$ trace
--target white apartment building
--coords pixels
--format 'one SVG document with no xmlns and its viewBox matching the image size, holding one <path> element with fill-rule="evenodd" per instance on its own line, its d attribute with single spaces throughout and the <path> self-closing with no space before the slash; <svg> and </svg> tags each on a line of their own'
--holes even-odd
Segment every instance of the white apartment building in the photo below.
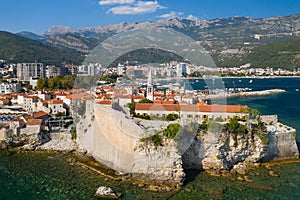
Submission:
<svg viewBox="0 0 300 200">
<path fill-rule="evenodd" d="M 1 83 L 0 86 L 0 94 L 9 94 L 19 92 L 21 91 L 21 87 L 20 84 L 16 83 Z"/>
<path fill-rule="evenodd" d="M 17 66 L 17 76 L 20 81 L 30 81 L 30 79 L 35 78 L 45 78 L 45 69 L 43 64 L 41 63 L 18 63 Z"/>
</svg>

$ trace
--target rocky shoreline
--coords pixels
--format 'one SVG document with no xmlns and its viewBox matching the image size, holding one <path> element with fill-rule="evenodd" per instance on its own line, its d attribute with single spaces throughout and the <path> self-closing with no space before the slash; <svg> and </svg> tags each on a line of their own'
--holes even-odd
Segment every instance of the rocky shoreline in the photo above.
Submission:
<svg viewBox="0 0 300 200">
<path fill-rule="evenodd" d="M 119 181 L 127 181 L 140 187 L 146 190 L 170 192 L 171 193 L 178 191 L 189 178 L 184 176 L 174 182 L 172 176 L 178 173 L 169 173 L 169 170 L 195 170 L 204 171 L 214 176 L 234 176 L 238 175 L 239 179 L 249 181 L 247 176 L 248 170 L 254 167 L 268 166 L 273 163 L 290 162 L 300 162 L 296 157 L 297 152 L 291 156 L 295 158 L 290 160 L 290 156 L 284 154 L 278 159 L 274 160 L 270 159 L 263 160 L 259 157 L 268 157 L 270 153 L 278 153 L 274 142 L 283 138 L 284 140 L 282 144 L 291 140 L 294 129 L 279 124 L 278 130 L 284 132 L 280 134 L 270 135 L 271 142 L 267 147 L 263 145 L 257 136 L 252 136 L 246 137 L 241 135 L 236 138 L 221 132 L 219 135 L 207 133 L 198 137 L 183 156 L 183 163 L 174 168 L 166 169 L 158 173 L 167 176 L 171 176 L 167 179 L 158 180 L 150 174 L 138 173 L 121 173 L 111 169 L 101 164 L 88 154 L 80 149 L 75 141 L 71 139 L 71 135 L 66 132 L 59 133 L 52 136 L 52 140 L 46 142 L 42 144 L 37 145 L 32 148 L 27 144 L 20 148 L 24 151 L 60 151 L 70 153 L 74 159 L 70 160 L 70 164 L 77 164 L 84 168 L 94 171 L 111 179 Z M 148 143 L 148 146 L 140 142 L 135 151 L 138 152 L 148 152 L 149 156 L 160 157 L 165 158 L 159 153 L 170 151 L 172 141 L 164 140 L 168 145 L 160 147 L 155 147 Z M 281 152 L 290 151 L 291 145 L 284 149 L 280 149 Z M 200 157 L 199 152 L 202 148 L 207 149 L 201 154 L 204 158 Z M 269 175 L 275 177 L 277 173 L 273 173 L 270 169 Z M 285 128 L 290 131 L 285 133 Z M 227 149 L 226 153 L 221 149 Z"/>
</svg>

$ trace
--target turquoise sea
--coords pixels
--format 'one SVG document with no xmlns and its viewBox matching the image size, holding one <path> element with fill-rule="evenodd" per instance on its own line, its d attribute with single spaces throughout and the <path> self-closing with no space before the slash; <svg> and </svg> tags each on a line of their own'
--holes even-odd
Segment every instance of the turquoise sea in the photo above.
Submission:
<svg viewBox="0 0 300 200">
<path fill-rule="evenodd" d="M 21 199 L 95 199 L 94 194 L 97 188 L 102 185 L 106 185 L 119 192 L 123 193 L 122 199 L 193 199 L 197 200 L 202 199 L 300 199 L 300 162 L 274 165 L 269 169 L 264 166 L 250 171 L 247 175 L 250 181 L 237 180 L 238 176 L 218 177 L 214 177 L 202 172 L 201 173 L 192 171 L 189 172 L 189 181 L 178 193 L 171 195 L 167 193 L 161 193 L 146 191 L 139 187 L 128 182 L 114 181 L 100 175 L 93 171 L 85 169 L 77 165 L 73 165 L 68 162 L 70 155 L 62 153 L 31 152 L 19 153 L 16 151 L 0 151 L 0 200 Z M 260 110 L 262 114 L 278 114 L 280 121 L 294 127 L 298 130 L 297 135 L 298 142 L 300 140 L 299 136 L 300 124 L 300 106 L 298 105 L 300 101 L 300 78 L 288 78 L 248 79 L 223 79 L 224 83 L 226 87 L 247 87 L 255 90 L 281 88 L 288 92 L 282 94 L 278 94 L 262 97 L 242 97 L 227 99 L 227 103 L 246 105 Z M 205 86 L 203 81 L 199 80 L 193 87 L 200 89 Z M 270 170 L 274 171 L 278 176 L 274 177 L 269 175 Z"/>
</svg>

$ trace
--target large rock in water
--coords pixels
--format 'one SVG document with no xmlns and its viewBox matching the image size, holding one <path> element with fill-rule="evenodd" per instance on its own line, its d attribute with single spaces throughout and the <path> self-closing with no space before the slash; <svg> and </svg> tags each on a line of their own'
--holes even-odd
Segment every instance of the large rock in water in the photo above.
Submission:
<svg viewBox="0 0 300 200">
<path fill-rule="evenodd" d="M 103 186 L 100 186 L 97 190 L 95 194 L 96 197 L 109 198 L 118 198 L 122 195 L 119 193 L 115 193 L 111 188 Z"/>
</svg>

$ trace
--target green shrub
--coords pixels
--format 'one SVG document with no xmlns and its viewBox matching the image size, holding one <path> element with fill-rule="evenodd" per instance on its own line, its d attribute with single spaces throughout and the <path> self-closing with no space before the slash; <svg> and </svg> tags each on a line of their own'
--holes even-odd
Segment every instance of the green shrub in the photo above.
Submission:
<svg viewBox="0 0 300 200">
<path fill-rule="evenodd" d="M 150 100 L 145 98 L 145 99 L 140 100 L 139 103 L 145 103 L 152 104 L 154 102 Z"/>
<path fill-rule="evenodd" d="M 267 134 L 260 134 L 257 136 L 259 136 L 265 146 L 267 146 L 269 143 L 269 139 Z"/>
<path fill-rule="evenodd" d="M 154 134 L 151 139 L 155 146 L 157 147 L 158 146 L 162 146 L 162 142 L 161 139 L 162 141 L 162 136 L 159 134 Z"/>
<path fill-rule="evenodd" d="M 178 119 L 179 117 L 179 115 L 174 113 L 171 113 L 166 116 L 166 121 L 174 121 Z"/>
<path fill-rule="evenodd" d="M 132 116 L 134 117 L 147 120 L 151 120 L 151 117 L 149 115 L 145 115 L 135 114 Z"/>
<path fill-rule="evenodd" d="M 76 126 L 74 126 L 74 127 L 71 131 L 71 137 L 73 140 L 77 138 Z"/>
<path fill-rule="evenodd" d="M 168 137 L 169 138 L 173 138 L 171 139 L 175 138 L 178 133 L 181 132 L 182 128 L 181 128 L 180 124 L 174 123 L 176 124 L 169 124 L 165 130 L 164 131 L 164 136 Z"/>
<path fill-rule="evenodd" d="M 225 125 L 226 130 L 227 130 L 231 133 L 236 133 L 234 134 L 242 133 L 246 133 L 248 132 L 248 128 L 244 125 L 239 123 L 238 118 L 236 117 L 234 117 L 229 120 L 229 121 L 230 122 Z"/>
<path fill-rule="evenodd" d="M 155 147 L 162 146 L 162 134 L 161 136 L 160 132 L 156 132 L 155 134 L 148 137 L 142 138 L 139 140 L 142 142 L 151 141 L 154 145 Z"/>
<path fill-rule="evenodd" d="M 208 129 L 208 125 L 207 120 L 205 120 L 202 122 L 203 123 L 199 125 L 199 131 L 197 132 L 203 131 L 207 131 Z"/>
</svg>

